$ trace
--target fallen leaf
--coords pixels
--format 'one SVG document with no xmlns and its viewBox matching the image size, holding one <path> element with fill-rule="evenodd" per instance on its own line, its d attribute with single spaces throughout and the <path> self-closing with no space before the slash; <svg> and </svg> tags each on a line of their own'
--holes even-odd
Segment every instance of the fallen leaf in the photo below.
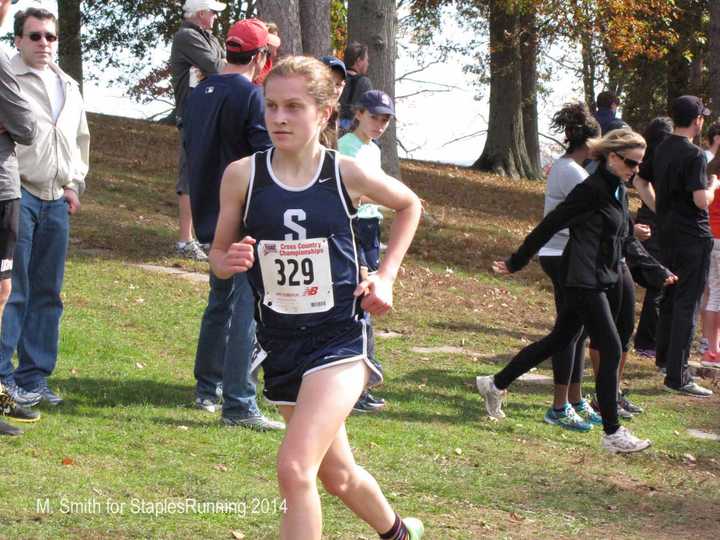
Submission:
<svg viewBox="0 0 720 540">
<path fill-rule="evenodd" d="M 75 463 L 73 459 L 69 457 L 64 457 L 62 460 L 62 465 L 68 466 L 70 465 L 74 465 Z"/>
<path fill-rule="evenodd" d="M 510 515 L 510 520 L 517 523 L 523 522 L 525 518 L 514 512 L 511 512 Z"/>
<path fill-rule="evenodd" d="M 460 455 L 462 455 L 462 449 L 460 448 L 455 448 L 454 452 L 459 456 Z"/>
<path fill-rule="evenodd" d="M 231 533 L 233 539 L 238 540 L 242 540 L 246 538 L 244 534 L 240 531 L 236 530 L 232 530 Z"/>
<path fill-rule="evenodd" d="M 136 362 L 135 367 L 139 369 L 144 369 L 145 367 L 145 365 L 139 362 Z"/>
<path fill-rule="evenodd" d="M 223 464 L 218 464 L 214 466 L 215 469 L 222 472 L 227 472 L 228 470 L 227 466 L 226 466 Z"/>
<path fill-rule="evenodd" d="M 178 428 L 180 430 L 186 431 L 189 430 L 188 426 L 184 425 L 179 425 Z"/>
</svg>

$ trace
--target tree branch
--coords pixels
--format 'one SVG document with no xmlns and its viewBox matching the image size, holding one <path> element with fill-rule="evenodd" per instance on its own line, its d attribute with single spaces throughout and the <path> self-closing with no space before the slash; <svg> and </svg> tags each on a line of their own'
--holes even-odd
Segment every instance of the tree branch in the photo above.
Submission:
<svg viewBox="0 0 720 540">
<path fill-rule="evenodd" d="M 411 93 L 399 96 L 395 96 L 396 101 L 422 94 L 431 93 L 447 93 L 451 91 L 450 89 L 422 89 Z"/>
<path fill-rule="evenodd" d="M 541 51 L 542 56 L 560 65 L 560 66 L 573 72 L 576 74 L 582 75 L 582 68 L 576 67 L 568 64 L 560 60 L 553 57 L 547 53 L 543 51 Z"/>
<path fill-rule="evenodd" d="M 441 147 L 442 148 L 456 142 L 467 139 L 471 138 L 487 133 L 487 129 L 483 130 L 482 130 L 466 135 L 453 139 L 443 144 Z"/>
<path fill-rule="evenodd" d="M 430 62 L 416 69 L 405 73 L 395 78 L 396 82 L 406 79 L 410 76 L 424 71 L 428 68 L 433 65 L 438 64 L 444 61 L 444 59 L 438 59 Z"/>
<path fill-rule="evenodd" d="M 558 144 L 564 148 L 566 147 L 565 143 L 564 143 L 553 137 L 539 132 L 538 135 L 545 138 L 550 140 Z"/>
</svg>

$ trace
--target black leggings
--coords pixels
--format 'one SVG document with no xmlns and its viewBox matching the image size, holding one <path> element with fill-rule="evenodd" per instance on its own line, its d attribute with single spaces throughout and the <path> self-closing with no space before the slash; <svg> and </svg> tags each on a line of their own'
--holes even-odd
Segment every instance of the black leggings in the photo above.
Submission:
<svg viewBox="0 0 720 540">
<path fill-rule="evenodd" d="M 606 434 L 615 433 L 619 427 L 617 412 L 618 370 L 622 348 L 614 317 L 605 291 L 589 289 L 566 287 L 564 295 L 566 300 L 557 318 L 553 329 L 550 334 L 524 348 L 493 378 L 497 388 L 504 389 L 519 377 L 549 357 L 567 348 L 582 329 L 583 325 L 591 340 L 597 345 L 600 356 L 599 372 L 596 379 L 596 392 L 603 421 L 603 428 Z"/>
<path fill-rule="evenodd" d="M 581 328 L 578 333 L 567 347 L 561 351 L 553 354 L 552 361 L 554 384 L 558 385 L 579 384 L 582 380 L 584 369 L 586 335 Z M 541 267 L 552 281 L 556 310 L 556 314 L 560 313 L 564 300 L 565 287 L 561 284 L 562 274 L 562 256 L 540 256 L 539 260 Z"/>
<path fill-rule="evenodd" d="M 619 280 L 615 285 L 607 290 L 607 295 L 616 324 L 621 344 L 621 348 L 623 352 L 628 352 L 629 348 L 629 344 L 633 333 L 635 320 L 635 288 L 632 275 L 627 265 L 621 261 L 620 266 Z M 596 349 L 592 339 L 589 345 L 591 349 Z"/>
</svg>

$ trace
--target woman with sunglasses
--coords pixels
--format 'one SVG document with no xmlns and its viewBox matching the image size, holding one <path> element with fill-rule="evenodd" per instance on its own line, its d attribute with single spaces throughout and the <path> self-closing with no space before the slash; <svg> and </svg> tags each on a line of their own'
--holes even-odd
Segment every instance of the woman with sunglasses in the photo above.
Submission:
<svg viewBox="0 0 720 540">
<path fill-rule="evenodd" d="M 547 336 L 523 349 L 497 375 L 477 378 L 478 389 L 485 399 L 487 414 L 498 419 L 504 417 L 501 407 L 506 390 L 513 381 L 552 355 L 565 349 L 583 327 L 601 354 L 596 389 L 604 430 L 602 446 L 609 451 L 626 453 L 644 450 L 650 445 L 650 441 L 637 438 L 619 424 L 617 410 L 618 370 L 621 354 L 621 342 L 606 291 L 618 282 L 620 269 L 620 261 L 623 255 L 639 266 L 657 282 L 665 284 L 675 283 L 676 277 L 654 260 L 630 233 L 629 220 L 625 183 L 636 173 L 643 157 L 646 145 L 643 137 L 629 129 L 612 130 L 603 139 L 587 141 L 592 156 L 600 161 L 598 169 L 570 193 L 527 237 L 519 249 L 505 261 L 495 261 L 492 268 L 496 273 L 507 274 L 518 271 L 527 265 L 533 255 L 558 231 L 569 227 L 570 237 L 563 253 L 562 283 L 565 288 L 565 300 L 557 316 L 553 330 Z"/>
</svg>

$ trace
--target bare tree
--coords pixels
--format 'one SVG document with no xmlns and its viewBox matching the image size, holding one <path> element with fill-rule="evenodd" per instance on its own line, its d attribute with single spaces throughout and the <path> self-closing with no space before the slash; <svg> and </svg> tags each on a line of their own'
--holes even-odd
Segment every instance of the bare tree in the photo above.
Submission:
<svg viewBox="0 0 720 540">
<path fill-rule="evenodd" d="M 282 43 L 280 50 L 280 55 L 299 55 L 303 53 L 303 45 L 300 20 L 299 4 L 299 0 L 257 0 L 256 5 L 258 18 L 264 21 L 277 23 Z"/>
<path fill-rule="evenodd" d="M 331 0 L 299 0 L 299 12 L 301 28 L 303 50 L 305 54 L 317 57 L 330 54 L 332 49 L 331 42 L 331 21 L 330 17 L 331 7 Z"/>
<path fill-rule="evenodd" d="M 81 29 L 82 23 L 81 0 L 58 0 L 58 12 L 60 24 L 58 25 L 59 37 L 58 49 L 59 57 L 59 63 L 62 69 L 78 82 L 81 92 L 83 88 L 83 69 L 82 52 Z"/>
<path fill-rule="evenodd" d="M 395 95 L 395 75 L 397 14 L 395 0 L 348 0 L 348 39 L 367 44 L 369 48 L 370 65 L 368 75 L 375 87 L 385 92 L 394 99 Z M 381 139 L 383 169 L 389 174 L 395 176 L 400 174 L 395 122 L 391 122 L 389 127 Z"/>
<path fill-rule="evenodd" d="M 538 130 L 538 70 L 539 38 L 536 11 L 529 9 L 519 20 L 521 31 L 520 41 L 521 65 L 522 114 L 525 143 L 534 178 L 541 176 L 540 149 Z"/>
<path fill-rule="evenodd" d="M 521 57 L 519 43 L 519 16 L 502 0 L 492 0 L 490 7 L 490 113 L 487 138 L 482 154 L 472 166 L 477 169 L 491 171 L 503 176 L 536 178 L 537 174 L 533 167 L 527 151 L 523 126 Z"/>
<path fill-rule="evenodd" d="M 711 100 L 711 105 L 716 113 L 720 110 L 720 2 L 715 1 L 710 3 L 710 19 L 709 38 L 708 57 L 709 79 L 709 92 Z"/>
</svg>

